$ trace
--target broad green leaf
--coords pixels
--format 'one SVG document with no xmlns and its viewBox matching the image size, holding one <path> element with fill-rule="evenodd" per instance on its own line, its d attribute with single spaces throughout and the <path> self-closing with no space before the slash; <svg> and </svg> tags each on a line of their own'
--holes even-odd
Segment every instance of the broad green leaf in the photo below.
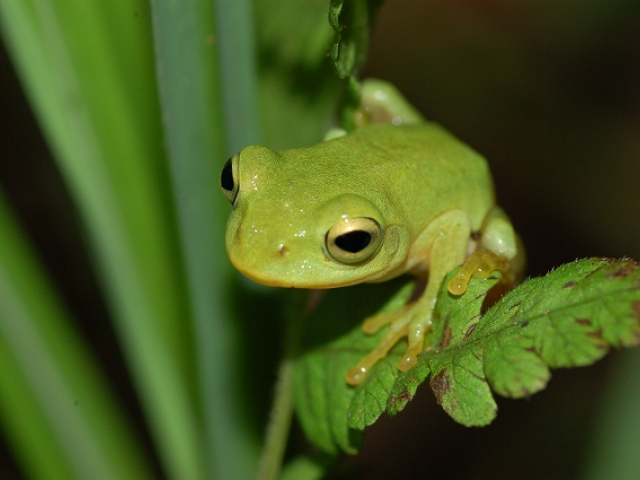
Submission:
<svg viewBox="0 0 640 480">
<path fill-rule="evenodd" d="M 329 291 L 324 299 L 308 319 L 304 335 L 303 354 L 296 365 L 295 378 L 296 411 L 308 438 L 326 452 L 337 453 L 337 447 L 354 454 L 360 439 L 349 427 L 348 411 L 352 402 L 358 402 L 354 397 L 355 391 L 364 395 L 363 389 L 353 389 L 346 384 L 346 372 L 377 344 L 381 335 L 366 336 L 361 332 L 360 321 L 382 308 L 396 308 L 409 298 L 413 285 L 406 277 L 384 284 L 363 284 L 348 288 Z M 390 355 L 376 366 L 367 380 L 378 379 L 379 375 L 393 378 L 394 368 L 401 352 L 395 348 Z M 381 391 L 373 394 L 385 396 L 384 386 Z M 383 409 L 386 403 L 384 399 L 380 405 Z M 379 384 L 371 381 L 372 388 Z"/>
<path fill-rule="evenodd" d="M 583 366 L 595 362 L 611 348 L 636 346 L 640 341 L 640 271 L 636 262 L 628 260 L 586 259 L 562 266 L 545 276 L 528 281 L 505 296 L 481 316 L 482 306 L 488 291 L 500 278 L 494 275 L 485 280 L 473 279 L 466 293 L 456 298 L 442 288 L 434 314 L 434 329 L 426 343 L 428 347 L 414 368 L 404 373 L 397 371 L 396 362 L 403 345 L 396 346 L 388 357 L 375 366 L 362 384 L 354 388 L 347 386 L 344 376 L 348 368 L 377 343 L 378 335 L 367 336 L 357 327 L 333 341 L 330 335 L 319 336 L 328 341 L 309 350 L 299 362 L 300 382 L 305 386 L 297 391 L 297 408 L 308 435 L 320 448 L 330 452 L 340 448 L 348 452 L 355 451 L 351 429 L 361 430 L 372 423 L 385 411 L 392 415 L 400 411 L 413 397 L 419 384 L 428 379 L 438 401 L 455 420 L 467 426 L 481 426 L 490 423 L 496 415 L 496 405 L 491 390 L 502 395 L 517 398 L 528 396 L 544 388 L 550 377 L 549 368 Z M 349 296 L 335 293 L 322 313 L 327 320 Z M 371 290 L 367 299 L 378 307 L 384 294 Z M 384 308 L 406 299 L 406 291 L 400 290 Z M 365 318 L 365 309 L 349 309 L 347 315 L 356 314 L 360 320 Z M 356 296 L 367 293 L 367 286 L 358 291 L 354 289 L 350 302 L 361 301 Z M 390 285 L 386 299 L 398 286 Z M 442 283 L 447 284 L 455 271 Z M 311 326 L 319 322 L 312 317 Z"/>
<path fill-rule="evenodd" d="M 289 67 L 301 66 L 305 68 L 314 69 L 319 67 L 325 60 L 333 35 L 333 31 L 327 20 L 327 0 L 308 0 L 304 2 L 297 0 L 254 0 L 256 17 L 256 27 L 259 37 L 259 49 L 267 54 L 265 60 L 272 60 Z"/>
<path fill-rule="evenodd" d="M 332 118 L 336 113 L 340 84 L 327 56 L 331 46 L 332 31 L 327 21 L 327 0 L 307 0 L 303 2 L 295 0 L 255 0 L 255 4 L 259 84 L 260 117 L 262 133 L 261 144 L 276 150 L 309 146 L 322 140 L 325 130 L 330 126 Z"/>
<path fill-rule="evenodd" d="M 393 373 L 386 378 L 385 388 L 390 392 L 387 401 L 378 403 L 384 407 L 380 409 L 369 402 L 363 402 L 359 410 L 355 410 L 352 405 L 349 412 L 351 416 L 349 425 L 353 428 L 362 429 L 371 424 L 386 410 L 392 415 L 398 413 L 415 394 L 418 387 L 427 378 L 431 377 L 431 386 L 438 401 L 457 421 L 464 423 L 471 418 L 481 419 L 485 423 L 489 423 L 495 415 L 496 406 L 484 378 L 482 367 L 476 364 L 475 352 L 471 350 L 460 350 L 457 346 L 472 335 L 480 319 L 480 311 L 487 292 L 499 278 L 492 277 L 471 282 L 466 293 L 457 298 L 445 290 L 441 292 L 434 314 L 434 332 L 424 343 L 430 346 L 425 354 L 419 358 L 418 365 L 406 373 L 398 372 L 396 361 L 390 366 Z M 372 374 L 356 390 L 369 391 L 377 379 Z M 442 285 L 449 283 L 447 278 Z M 357 391 L 353 400 L 359 396 Z"/>
<path fill-rule="evenodd" d="M 283 471 L 280 480 L 320 480 L 324 477 L 326 466 L 307 457 L 299 457 L 290 462 Z"/>
<path fill-rule="evenodd" d="M 478 341 L 484 340 L 484 364 L 487 377 L 494 390 L 502 395 L 517 398 L 530 395 L 544 388 L 550 375 L 544 365 L 553 368 L 589 365 L 606 354 L 610 347 L 629 347 L 638 345 L 640 338 L 640 272 L 635 262 L 592 259 L 564 265 L 542 278 L 532 280 L 509 294 L 497 305 L 487 313 L 474 333 Z M 517 374 L 514 365 L 530 375 L 525 377 Z M 524 356 L 525 362 L 519 364 Z"/>
<path fill-rule="evenodd" d="M 430 385 L 438 401 L 448 413 L 461 423 L 466 424 L 471 418 L 486 424 L 495 417 L 496 405 L 485 379 L 481 364 L 477 364 L 476 352 L 470 349 L 462 350 L 457 347 L 472 336 L 481 319 L 480 312 L 488 290 L 496 284 L 498 278 L 493 276 L 487 279 L 472 281 L 464 295 L 455 297 L 445 290 L 441 291 L 434 313 L 434 330 L 430 349 L 420 358 L 417 366 L 408 372 L 400 374 L 392 386 L 388 412 L 392 415 L 398 413 L 415 394 L 417 388 L 426 378 L 430 377 Z M 356 428 L 363 428 L 370 423 L 352 426 Z M 454 272 L 442 284 L 447 285 Z"/>
</svg>

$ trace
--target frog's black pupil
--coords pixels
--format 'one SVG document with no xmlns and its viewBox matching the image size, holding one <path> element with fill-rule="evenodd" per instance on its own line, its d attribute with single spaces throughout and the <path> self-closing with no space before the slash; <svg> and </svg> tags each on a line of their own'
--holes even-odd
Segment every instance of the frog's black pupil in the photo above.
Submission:
<svg viewBox="0 0 640 480">
<path fill-rule="evenodd" d="M 357 230 L 341 235 L 335 238 L 335 244 L 341 249 L 350 253 L 357 253 L 363 250 L 370 244 L 372 237 L 370 233 L 360 230 Z"/>
<path fill-rule="evenodd" d="M 232 162 L 229 158 L 226 162 L 222 170 L 220 180 L 221 186 L 224 190 L 232 192 L 234 188 L 233 171 Z"/>
</svg>

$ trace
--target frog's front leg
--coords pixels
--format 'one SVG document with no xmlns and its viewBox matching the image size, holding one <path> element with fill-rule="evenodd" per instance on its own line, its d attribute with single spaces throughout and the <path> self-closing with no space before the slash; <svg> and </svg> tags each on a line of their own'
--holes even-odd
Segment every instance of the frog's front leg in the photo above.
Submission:
<svg viewBox="0 0 640 480">
<path fill-rule="evenodd" d="M 417 364 L 417 356 L 423 351 L 425 334 L 430 330 L 432 315 L 441 283 L 449 272 L 464 261 L 468 247 L 471 231 L 470 219 L 465 212 L 458 210 L 451 210 L 434 219 L 413 244 L 409 257 L 417 260 L 410 270 L 417 274 L 423 273 L 428 264 L 428 282 L 424 292 L 419 299 L 395 311 L 382 313 L 366 319 L 363 325 L 364 333 L 373 334 L 388 324 L 388 331 L 378 345 L 354 367 L 349 370 L 346 379 L 349 384 L 356 385 L 362 381 L 369 370 L 380 360 L 386 356 L 388 352 L 402 337 L 407 336 L 408 346 L 397 367 L 403 372 Z"/>
</svg>

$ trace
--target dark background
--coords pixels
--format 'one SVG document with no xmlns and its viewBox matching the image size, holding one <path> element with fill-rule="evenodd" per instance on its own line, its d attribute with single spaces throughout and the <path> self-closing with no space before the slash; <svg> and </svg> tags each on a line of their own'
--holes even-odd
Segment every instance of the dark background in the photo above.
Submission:
<svg viewBox="0 0 640 480">
<path fill-rule="evenodd" d="M 365 75 L 392 81 L 430 119 L 439 122 L 488 158 L 494 175 L 498 199 L 525 242 L 530 276 L 543 275 L 554 267 L 583 256 L 640 257 L 640 3 L 630 0 L 394 0 L 385 2 L 378 15 Z M 606 397 L 608 382 L 623 354 L 639 356 L 634 352 L 615 352 L 593 367 L 555 371 L 547 389 L 525 401 L 498 399 L 498 417 L 489 427 L 469 429 L 454 423 L 436 404 L 431 390 L 424 384 L 406 410 L 394 419 L 383 417 L 367 434 L 360 458 L 350 460 L 345 468 L 368 473 L 366 479 L 566 479 L 579 478 Z M 640 478 L 640 470 L 628 477 Z"/>
</svg>

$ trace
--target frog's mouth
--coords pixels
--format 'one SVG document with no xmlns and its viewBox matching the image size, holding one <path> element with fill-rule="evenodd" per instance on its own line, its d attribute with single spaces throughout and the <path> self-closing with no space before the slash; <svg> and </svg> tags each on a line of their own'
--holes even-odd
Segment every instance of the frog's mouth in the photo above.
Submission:
<svg viewBox="0 0 640 480">
<path fill-rule="evenodd" d="M 234 261 L 234 257 L 230 255 L 232 263 L 244 276 L 256 282 L 264 285 L 285 288 L 320 289 L 326 289 L 346 287 L 366 282 L 370 275 L 362 271 L 358 272 L 353 266 L 346 267 L 327 260 L 327 265 L 313 265 L 306 261 L 282 263 L 283 262 L 261 262 L 258 267 L 249 265 L 245 262 L 240 263 Z M 328 267 L 330 264 L 333 268 Z"/>
</svg>

